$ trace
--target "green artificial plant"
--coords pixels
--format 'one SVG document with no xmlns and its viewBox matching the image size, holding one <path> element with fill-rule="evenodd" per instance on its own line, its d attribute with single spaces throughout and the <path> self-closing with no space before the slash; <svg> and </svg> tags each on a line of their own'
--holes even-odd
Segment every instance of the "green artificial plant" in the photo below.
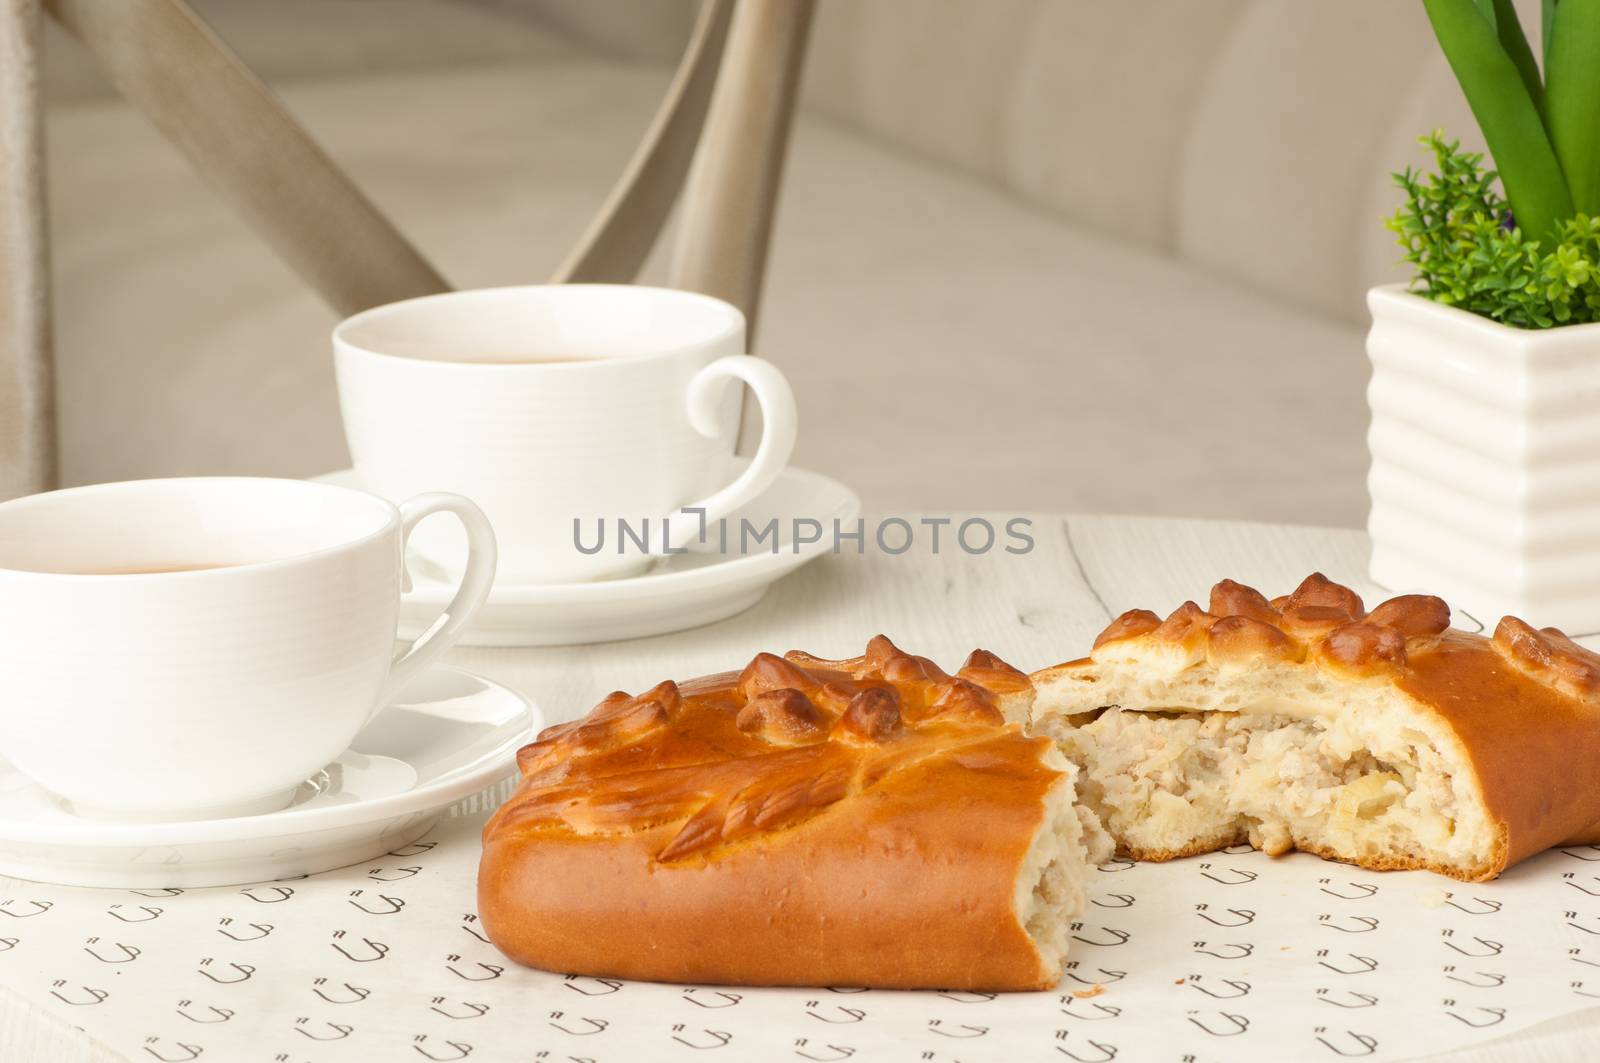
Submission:
<svg viewBox="0 0 1600 1063">
<path fill-rule="evenodd" d="M 1510 0 L 1423 0 L 1424 7 L 1493 157 L 1495 170 L 1484 170 L 1481 155 L 1463 152 L 1437 132 L 1422 139 L 1435 158 L 1436 172 L 1424 176 L 1409 169 L 1394 176 L 1408 199 L 1389 222 L 1417 273 L 1423 295 L 1517 327 L 1538 328 L 1600 320 L 1600 194 L 1600 0 L 1542 0 L 1541 68 Z"/>
</svg>

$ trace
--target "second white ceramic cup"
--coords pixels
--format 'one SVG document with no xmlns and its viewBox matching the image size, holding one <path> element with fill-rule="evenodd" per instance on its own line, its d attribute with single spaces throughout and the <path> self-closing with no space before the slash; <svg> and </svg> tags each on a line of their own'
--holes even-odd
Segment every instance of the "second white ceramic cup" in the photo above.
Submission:
<svg viewBox="0 0 1600 1063">
<path fill-rule="evenodd" d="M 392 499 L 434 489 L 460 492 L 484 507 L 499 537 L 501 577 L 513 583 L 571 582 L 629 575 L 642 570 L 662 551 L 661 522 L 673 517 L 672 546 L 689 546 L 692 535 L 762 493 L 780 475 L 792 452 L 797 430 L 796 406 L 788 383 L 774 365 L 746 354 L 744 315 L 726 302 L 690 292 L 626 285 L 554 285 L 451 292 L 370 309 L 340 323 L 333 335 L 340 400 L 350 451 L 364 486 Z M 738 380 L 750 387 L 761 407 L 764 433 L 748 468 L 735 476 L 733 457 L 740 404 Z M 425 527 L 415 542 L 435 559 L 448 552 L 448 538 Z M 618 520 L 638 529 L 651 525 L 650 550 L 618 538 Z"/>
<path fill-rule="evenodd" d="M 6 692 L 0 704 L 0 756 L 90 818 L 193 820 L 261 813 L 287 805 L 299 783 L 333 761 L 401 686 L 437 660 L 460 634 L 493 585 L 494 536 L 481 512 L 467 499 L 445 494 L 422 495 L 398 506 L 361 491 L 302 481 L 248 478 L 194 478 L 113 483 L 40 494 L 0 504 L 0 666 Z M 424 517 L 441 511 L 455 515 L 466 529 L 471 550 L 459 590 L 437 625 L 395 656 L 406 534 Z"/>
</svg>

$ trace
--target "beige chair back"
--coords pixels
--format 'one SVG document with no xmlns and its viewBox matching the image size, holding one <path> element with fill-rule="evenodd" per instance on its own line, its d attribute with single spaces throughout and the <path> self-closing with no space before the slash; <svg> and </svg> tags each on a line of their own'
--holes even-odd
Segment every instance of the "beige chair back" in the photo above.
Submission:
<svg viewBox="0 0 1600 1063">
<path fill-rule="evenodd" d="M 448 283 L 313 141 L 273 94 L 182 0 L 0 0 L 0 499 L 50 489 L 57 475 L 39 67 L 40 19 L 48 12 L 87 45 L 119 92 L 142 111 L 335 311 L 345 315 L 381 303 L 449 289 Z M 669 283 L 723 297 L 743 309 L 754 331 L 773 216 L 814 0 L 702 0 L 686 51 L 652 123 L 599 214 L 553 278 L 557 282 L 632 282 L 681 196 L 684 210 Z"/>
</svg>

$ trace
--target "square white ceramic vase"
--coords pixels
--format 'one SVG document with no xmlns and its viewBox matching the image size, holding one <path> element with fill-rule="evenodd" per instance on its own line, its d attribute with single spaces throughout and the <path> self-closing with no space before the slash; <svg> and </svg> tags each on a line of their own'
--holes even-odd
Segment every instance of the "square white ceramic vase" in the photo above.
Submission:
<svg viewBox="0 0 1600 1063">
<path fill-rule="evenodd" d="M 1388 589 L 1436 593 L 1492 630 L 1502 615 L 1514 614 L 1538 626 L 1559 626 L 1573 635 L 1600 632 L 1600 323 L 1531 331 L 1518 329 L 1411 294 L 1401 284 L 1372 289 L 1368 299 L 1373 321 L 1367 344 L 1373 370 L 1369 391 L 1371 578 Z"/>
</svg>

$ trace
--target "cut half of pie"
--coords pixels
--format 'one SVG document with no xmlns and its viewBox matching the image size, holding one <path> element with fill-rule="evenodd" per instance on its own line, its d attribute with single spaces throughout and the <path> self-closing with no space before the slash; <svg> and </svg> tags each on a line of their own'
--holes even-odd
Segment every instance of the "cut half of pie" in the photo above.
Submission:
<svg viewBox="0 0 1600 1063">
<path fill-rule="evenodd" d="M 565 973 L 709 984 L 856 985 L 889 988 L 1038 989 L 1056 984 L 1095 863 L 1110 856 L 1110 841 L 1075 806 L 1074 770 L 1047 741 L 1022 731 L 1033 692 L 1026 675 L 980 649 L 954 675 L 878 636 L 859 657 L 833 661 L 803 653 L 759 654 L 741 670 L 659 685 L 637 696 L 614 693 L 581 720 L 552 727 L 519 752 L 522 783 L 485 827 L 478 907 L 489 939 L 516 961 Z"/>
<path fill-rule="evenodd" d="M 1144 609 L 1123 613 L 1098 637 L 1090 656 L 1036 672 L 1033 732 L 1048 735 L 1079 769 L 1079 799 L 1102 820 L 1123 855 L 1162 861 L 1246 842 L 1273 855 L 1297 849 L 1375 869 L 1423 868 L 1478 881 L 1552 845 L 1592 835 L 1600 807 L 1600 658 L 1557 631 L 1505 617 L 1490 638 L 1452 629 L 1446 602 L 1425 594 L 1394 597 L 1368 612 L 1356 592 L 1314 573 L 1289 596 L 1272 599 L 1228 579 L 1213 587 L 1206 609 L 1188 601 L 1164 619 Z"/>
</svg>

